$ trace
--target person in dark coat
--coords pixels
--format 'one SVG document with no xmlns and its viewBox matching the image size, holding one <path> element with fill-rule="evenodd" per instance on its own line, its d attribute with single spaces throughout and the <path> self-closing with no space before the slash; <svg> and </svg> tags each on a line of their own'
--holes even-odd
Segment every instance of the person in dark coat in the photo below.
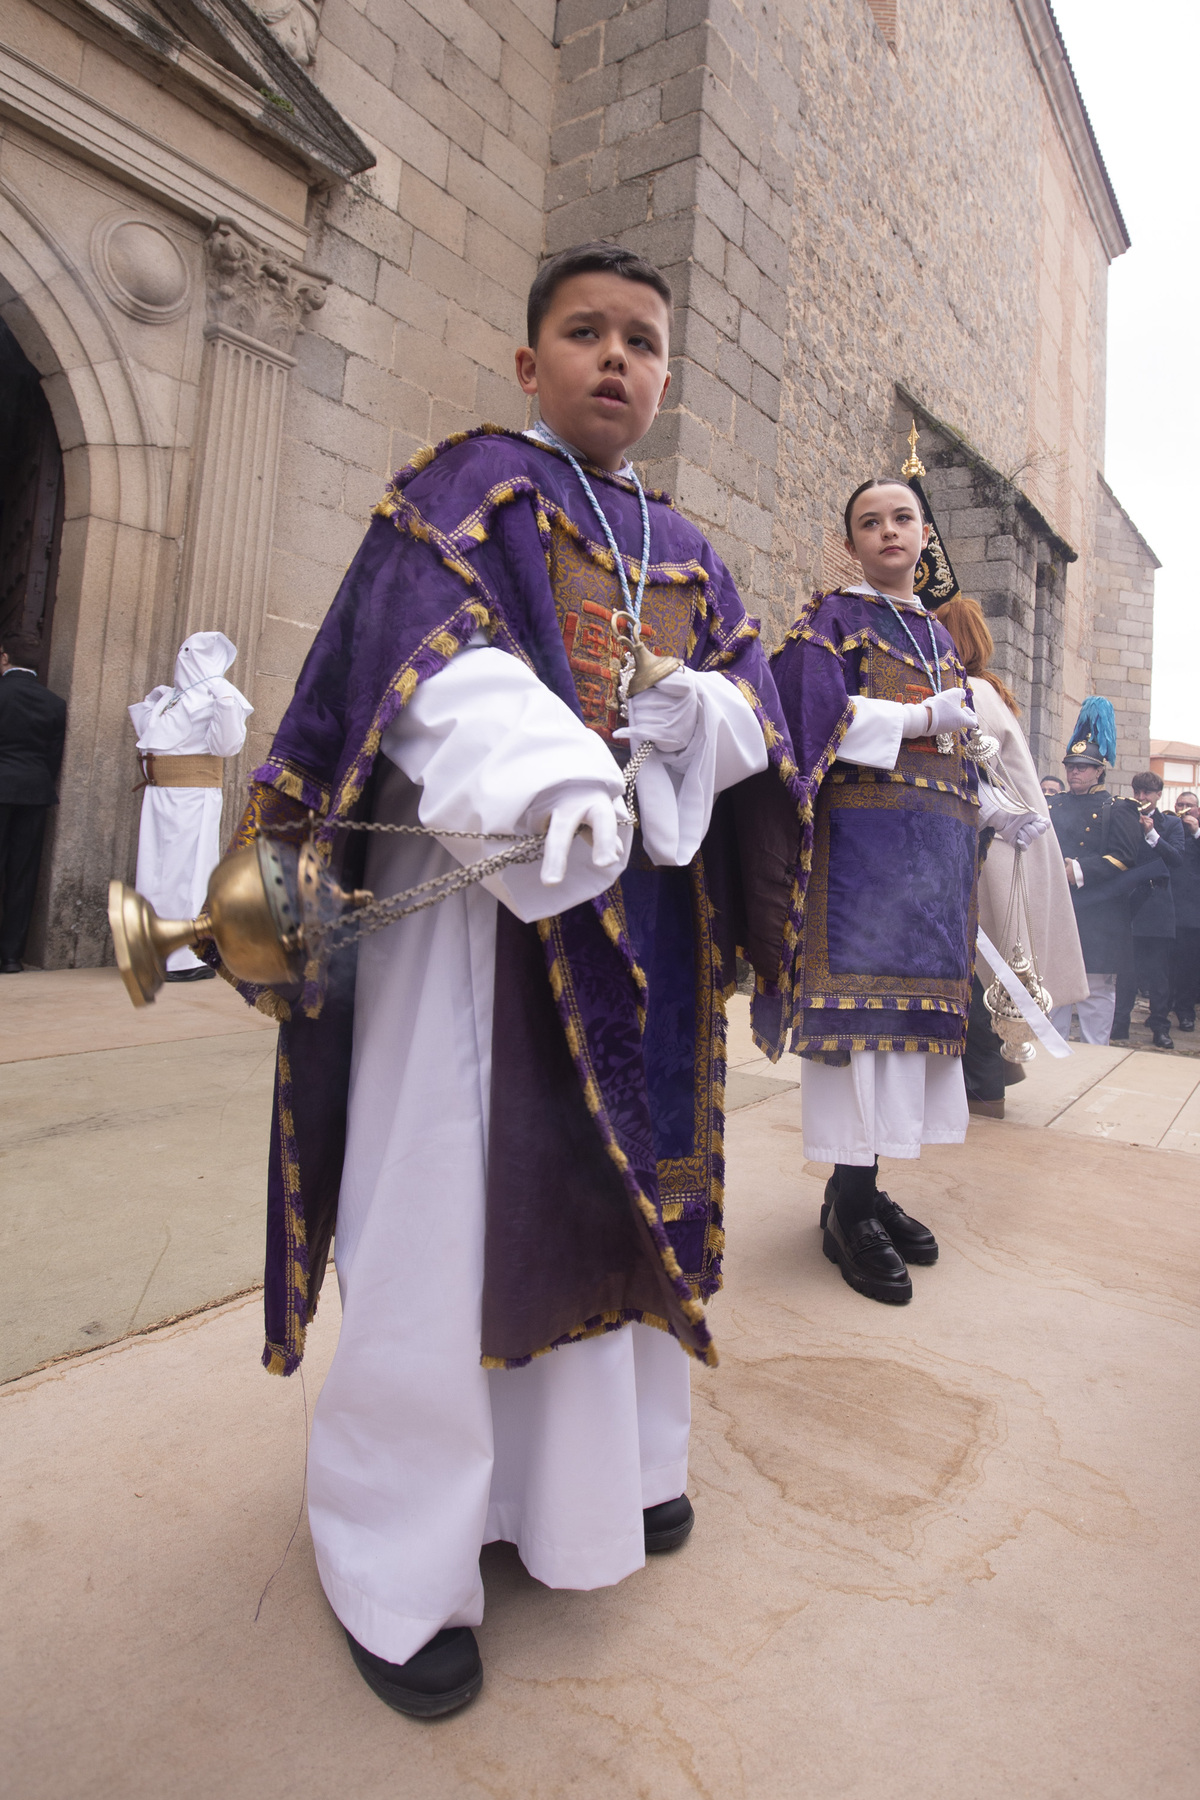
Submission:
<svg viewBox="0 0 1200 1800">
<path fill-rule="evenodd" d="M 1194 1032 L 1196 1008 L 1200 998 L 1200 800 L 1192 791 L 1183 791 L 1175 798 L 1175 813 L 1184 826 L 1183 862 L 1180 869 L 1172 874 L 1171 880 L 1175 911 L 1176 936 L 1171 956 L 1171 1009 L 1181 1032 Z"/>
<path fill-rule="evenodd" d="M 1115 1011 L 1111 1037 L 1115 1042 L 1129 1039 L 1132 1010 L 1139 991 L 1145 991 L 1149 998 L 1148 1025 L 1156 1048 L 1174 1049 L 1169 1033 L 1170 961 L 1175 935 L 1175 915 L 1171 878 L 1183 866 L 1184 826 L 1173 814 L 1165 814 L 1156 807 L 1164 785 L 1161 778 L 1150 770 L 1132 777 L 1133 799 L 1114 803 L 1142 832 L 1133 867 L 1140 878 L 1129 899 L 1130 938 L 1118 970 Z"/>
<path fill-rule="evenodd" d="M 37 885 L 48 808 L 57 803 L 56 783 L 63 756 L 67 704 L 40 683 L 32 665 L 37 655 L 37 644 L 15 636 L 6 638 L 0 650 L 0 882 L 3 886 L 0 919 L 0 974 L 19 973 Z"/>
<path fill-rule="evenodd" d="M 1051 1021 L 1064 1038 L 1069 1034 L 1072 1010 L 1078 1014 L 1081 1038 L 1087 1043 L 1108 1044 L 1114 1015 L 1117 972 L 1122 964 L 1129 933 L 1129 893 L 1136 878 L 1133 871 L 1142 838 L 1135 808 L 1124 809 L 1105 788 L 1105 764 L 1115 765 L 1116 747 L 1115 715 L 1109 700 L 1095 696 L 1085 700 L 1063 760 L 1069 791 L 1049 798 L 1050 816 L 1063 858 L 1090 989 L 1085 1001 L 1053 1008 Z"/>
</svg>

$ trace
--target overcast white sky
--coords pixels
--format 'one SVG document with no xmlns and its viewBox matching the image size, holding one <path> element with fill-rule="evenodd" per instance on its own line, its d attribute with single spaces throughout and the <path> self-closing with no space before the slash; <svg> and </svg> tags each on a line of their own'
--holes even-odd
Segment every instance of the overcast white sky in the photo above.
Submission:
<svg viewBox="0 0 1200 1800">
<path fill-rule="evenodd" d="M 1200 54 L 1200 9 L 1193 0 L 1140 0 L 1051 0 L 1132 241 L 1132 249 L 1110 267 L 1106 478 L 1162 562 L 1156 583 L 1152 736 L 1200 743 L 1200 668 L 1197 609 L 1200 536 L 1200 164 L 1196 148 Z"/>
</svg>

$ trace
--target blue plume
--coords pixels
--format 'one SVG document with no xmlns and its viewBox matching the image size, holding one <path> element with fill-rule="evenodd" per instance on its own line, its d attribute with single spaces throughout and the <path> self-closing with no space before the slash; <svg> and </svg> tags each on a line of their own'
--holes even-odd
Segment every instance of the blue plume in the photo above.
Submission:
<svg viewBox="0 0 1200 1800">
<path fill-rule="evenodd" d="M 1110 766 L 1115 766 L 1117 740 L 1114 708 L 1111 701 L 1104 697 L 1092 696 L 1084 700 L 1070 740 L 1074 742 L 1081 737 L 1093 738 L 1098 749 Z"/>
</svg>

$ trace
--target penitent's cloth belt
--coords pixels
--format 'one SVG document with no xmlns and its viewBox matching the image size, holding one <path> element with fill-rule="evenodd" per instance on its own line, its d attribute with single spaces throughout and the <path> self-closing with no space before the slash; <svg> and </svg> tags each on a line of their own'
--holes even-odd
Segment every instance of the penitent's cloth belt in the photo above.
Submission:
<svg viewBox="0 0 1200 1800">
<path fill-rule="evenodd" d="M 221 788 L 223 776 L 223 758 L 214 754 L 157 754 L 149 752 L 139 752 L 139 761 L 144 779 L 142 785 L 163 788 Z"/>
</svg>

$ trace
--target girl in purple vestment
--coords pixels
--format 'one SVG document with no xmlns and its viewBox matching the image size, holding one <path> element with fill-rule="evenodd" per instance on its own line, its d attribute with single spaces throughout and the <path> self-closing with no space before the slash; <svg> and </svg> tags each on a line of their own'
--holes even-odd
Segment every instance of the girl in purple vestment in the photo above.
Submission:
<svg viewBox="0 0 1200 1800">
<path fill-rule="evenodd" d="M 974 723 L 954 642 L 914 596 L 914 573 L 930 535 L 918 498 L 903 480 L 870 480 L 855 491 L 845 509 L 846 549 L 862 566 L 864 581 L 811 600 L 772 663 L 807 799 L 800 860 L 804 905 L 796 926 L 790 1006 L 754 1008 L 760 1034 L 776 1055 L 786 1047 L 806 1060 L 802 1091 L 805 1156 L 834 1164 L 821 1213 L 825 1254 L 857 1292 L 896 1305 L 912 1298 L 908 1263 L 933 1264 L 939 1255 L 935 1236 L 877 1187 L 877 1155 L 916 1159 L 923 1144 L 962 1142 L 968 1117 L 962 1066 L 975 948 L 978 826 L 993 822 L 1008 837 L 1023 821 L 996 811 L 964 750 L 963 732 Z"/>
</svg>

